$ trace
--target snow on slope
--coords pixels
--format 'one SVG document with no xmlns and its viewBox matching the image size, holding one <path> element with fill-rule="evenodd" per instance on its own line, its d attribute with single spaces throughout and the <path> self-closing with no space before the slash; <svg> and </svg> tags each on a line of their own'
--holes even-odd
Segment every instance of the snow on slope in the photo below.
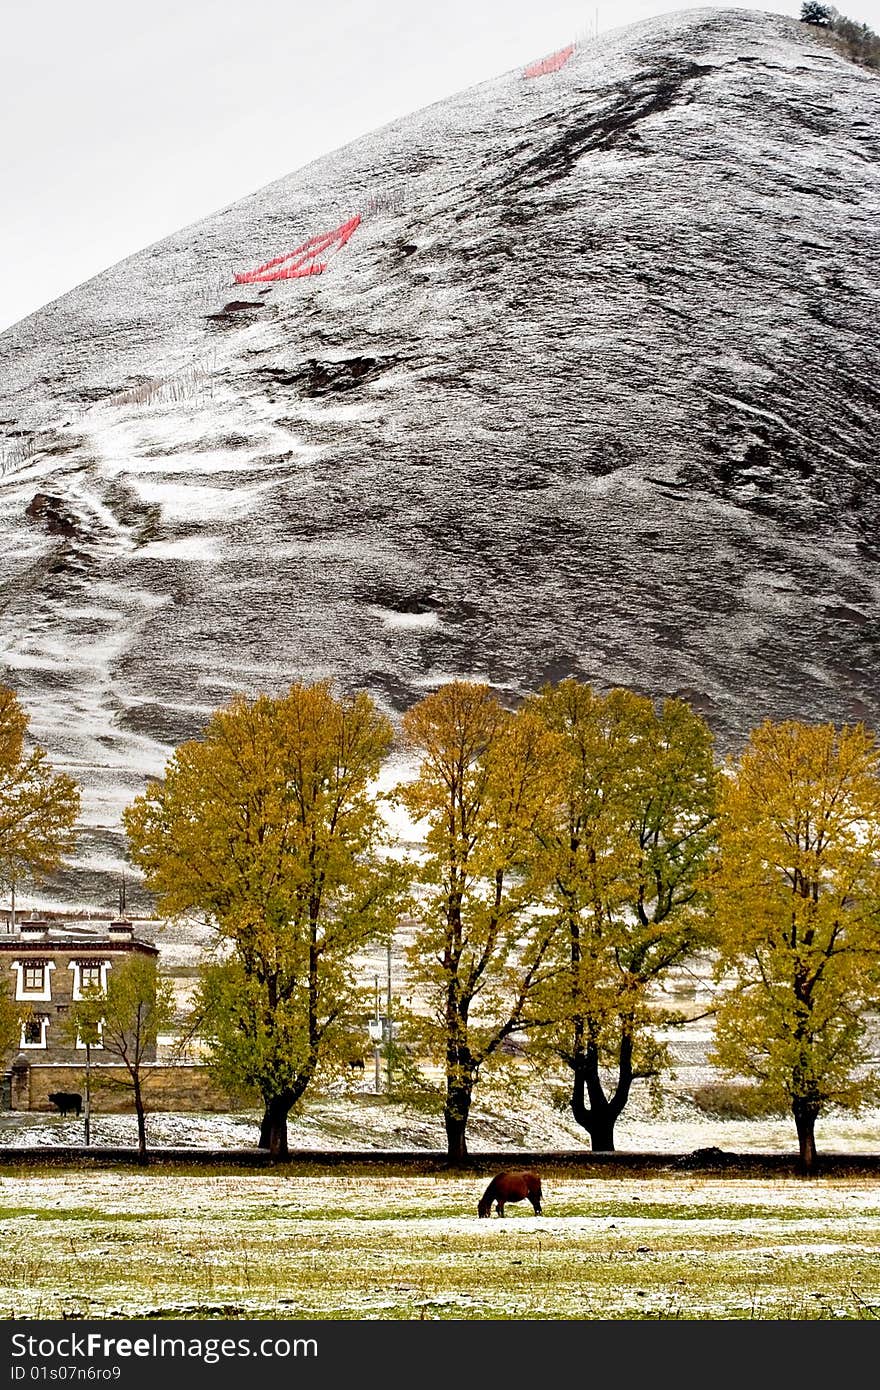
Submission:
<svg viewBox="0 0 880 1390">
<path fill-rule="evenodd" d="M 281 689 L 293 678 L 335 677 L 345 689 L 365 686 L 394 714 L 449 675 L 488 679 L 508 698 L 564 675 L 692 699 L 730 748 L 763 716 L 878 720 L 878 374 L 880 83 L 795 21 L 762 13 L 709 9 L 669 15 L 580 44 L 561 67 L 527 79 L 519 69 L 374 133 L 115 266 L 0 336 L 0 677 L 17 687 L 55 761 L 74 770 L 88 790 L 81 895 L 120 865 L 120 808 L 233 690 Z M 235 280 L 350 222 L 363 215 L 343 246 L 329 244 L 325 272 L 273 282 Z"/>
</svg>

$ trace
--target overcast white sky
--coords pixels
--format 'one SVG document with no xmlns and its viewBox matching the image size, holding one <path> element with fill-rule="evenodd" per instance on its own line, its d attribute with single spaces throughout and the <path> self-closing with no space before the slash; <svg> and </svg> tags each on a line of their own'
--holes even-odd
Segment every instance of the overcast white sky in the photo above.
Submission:
<svg viewBox="0 0 880 1390">
<path fill-rule="evenodd" d="M 705 6 L 672 0 L 625 0 L 597 5 L 564 0 L 295 0 L 72 0 L 3 0 L 0 63 L 0 182 L 4 194 L 0 233 L 0 330 L 133 252 L 235 201 L 317 157 L 398 117 L 547 54 L 598 27 L 601 32 L 654 15 Z M 853 0 L 840 10 L 880 30 L 880 0 Z M 799 15 L 801 0 L 779 0 L 774 4 L 734 6 Z"/>
</svg>

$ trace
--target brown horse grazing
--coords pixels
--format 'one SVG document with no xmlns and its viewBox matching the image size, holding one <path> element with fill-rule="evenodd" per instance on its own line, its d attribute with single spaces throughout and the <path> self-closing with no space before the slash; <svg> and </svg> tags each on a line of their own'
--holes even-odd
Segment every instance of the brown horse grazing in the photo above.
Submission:
<svg viewBox="0 0 880 1390">
<path fill-rule="evenodd" d="M 528 1198 L 537 1216 L 542 1214 L 541 1200 L 542 1196 L 541 1178 L 533 1171 L 504 1171 L 495 1176 L 489 1184 L 478 1204 L 478 1217 L 490 1217 L 493 1201 L 500 1217 L 504 1217 L 504 1207 L 507 1202 L 517 1202 Z"/>
</svg>

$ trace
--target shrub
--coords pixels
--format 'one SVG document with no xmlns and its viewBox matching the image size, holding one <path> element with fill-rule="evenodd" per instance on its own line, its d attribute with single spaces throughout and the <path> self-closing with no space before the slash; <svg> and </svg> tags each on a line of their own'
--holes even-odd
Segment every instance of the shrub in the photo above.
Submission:
<svg viewBox="0 0 880 1390">
<path fill-rule="evenodd" d="M 824 5 L 815 0 L 805 0 L 800 16 L 801 22 L 821 27 L 833 37 L 846 56 L 863 66 L 876 70 L 880 69 L 880 38 L 864 23 L 859 23 L 841 14 L 832 6 Z"/>
<path fill-rule="evenodd" d="M 788 1113 L 769 1101 L 753 1086 L 736 1083 L 712 1082 L 697 1088 L 691 1093 L 691 1099 L 698 1109 L 711 1117 L 726 1120 L 766 1118 Z"/>
<path fill-rule="evenodd" d="M 832 10 L 829 26 L 831 33 L 839 42 L 847 56 L 857 63 L 876 70 L 880 68 L 880 38 L 865 24 L 860 24 Z"/>
</svg>

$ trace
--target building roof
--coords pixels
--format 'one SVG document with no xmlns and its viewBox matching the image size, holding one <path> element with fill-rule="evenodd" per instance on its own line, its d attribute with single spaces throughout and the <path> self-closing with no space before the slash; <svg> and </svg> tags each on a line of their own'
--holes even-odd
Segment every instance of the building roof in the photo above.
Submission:
<svg viewBox="0 0 880 1390">
<path fill-rule="evenodd" d="M 41 923 L 26 920 L 17 922 L 15 931 L 0 929 L 0 951 L 9 952 L 36 951 L 43 954 L 55 951 L 132 951 L 154 955 L 159 955 L 158 946 L 136 935 L 134 924 L 129 922 L 91 921 L 58 922 L 48 921 Z M 43 925 L 42 932 L 28 933 L 27 928 Z"/>
</svg>

